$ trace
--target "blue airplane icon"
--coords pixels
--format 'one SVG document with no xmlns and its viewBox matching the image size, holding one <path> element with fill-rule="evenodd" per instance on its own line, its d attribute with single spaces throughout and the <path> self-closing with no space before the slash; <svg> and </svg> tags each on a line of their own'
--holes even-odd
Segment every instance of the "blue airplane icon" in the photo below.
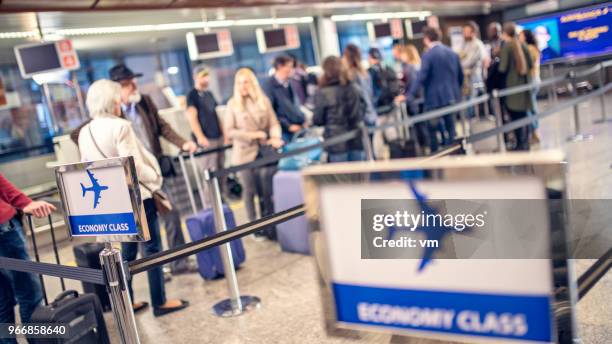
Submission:
<svg viewBox="0 0 612 344">
<path fill-rule="evenodd" d="M 87 173 L 92 183 L 92 187 L 86 187 L 81 183 L 80 183 L 82 190 L 82 194 L 83 198 L 85 197 L 86 193 L 86 192 L 91 191 L 94 193 L 94 206 L 92 207 L 96 208 L 99 203 L 101 196 L 101 192 L 110 188 L 107 186 L 103 186 L 99 184 L 97 179 L 95 178 L 93 173 L 88 170 L 86 170 Z"/>
</svg>

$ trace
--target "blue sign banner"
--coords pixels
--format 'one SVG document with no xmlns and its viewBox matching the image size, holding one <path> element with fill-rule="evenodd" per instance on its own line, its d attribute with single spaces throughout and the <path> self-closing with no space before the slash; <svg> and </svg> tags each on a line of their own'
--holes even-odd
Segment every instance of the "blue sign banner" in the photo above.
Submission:
<svg viewBox="0 0 612 344">
<path fill-rule="evenodd" d="M 506 295 L 478 293 L 414 290 L 386 288 L 333 283 L 333 290 L 336 306 L 338 321 L 347 323 L 444 333 L 496 338 L 519 339 L 540 342 L 552 342 L 552 326 L 550 298 L 548 295 Z"/>
<path fill-rule="evenodd" d="M 103 214 L 91 215 L 75 215 L 69 216 L 69 219 L 73 236 L 108 235 L 129 235 L 138 234 L 137 226 L 134 220 L 134 213 L 128 213 Z"/>
</svg>

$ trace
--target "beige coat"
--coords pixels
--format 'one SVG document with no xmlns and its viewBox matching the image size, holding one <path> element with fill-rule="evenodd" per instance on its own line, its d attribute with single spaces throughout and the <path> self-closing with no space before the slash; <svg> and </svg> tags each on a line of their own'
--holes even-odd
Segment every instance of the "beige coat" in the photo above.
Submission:
<svg viewBox="0 0 612 344">
<path fill-rule="evenodd" d="M 231 139 L 233 144 L 231 164 L 236 165 L 247 163 L 256 159 L 259 145 L 255 136 L 257 131 L 263 131 L 267 133 L 270 138 L 281 138 L 281 127 L 268 99 L 265 100 L 266 105 L 264 110 L 258 108 L 252 101 L 248 100 L 245 106 L 245 111 L 241 110 L 239 105 L 233 97 L 228 103 L 226 109 L 226 113 L 224 117 L 226 135 Z"/>
<path fill-rule="evenodd" d="M 145 149 L 143 145 L 136 136 L 129 121 L 112 115 L 101 117 L 97 117 L 82 128 L 78 140 L 78 144 L 82 161 L 91 161 L 104 159 L 105 154 L 107 158 L 133 156 L 138 180 L 154 191 L 160 189 L 163 181 L 157 159 L 149 152 Z M 140 185 L 141 196 L 143 200 L 152 197 L 151 193 L 145 188 Z M 89 130 L 90 126 L 96 144 L 104 154 L 97 149 Z"/>
</svg>

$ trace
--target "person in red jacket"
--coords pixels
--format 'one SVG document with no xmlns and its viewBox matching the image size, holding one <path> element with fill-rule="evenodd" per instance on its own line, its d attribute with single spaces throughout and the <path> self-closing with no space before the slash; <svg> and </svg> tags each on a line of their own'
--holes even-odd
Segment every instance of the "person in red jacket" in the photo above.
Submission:
<svg viewBox="0 0 612 344">
<path fill-rule="evenodd" d="M 33 201 L 14 186 L 0 173 L 0 256 L 5 257 L 26 260 L 30 260 L 26 248 L 22 224 L 16 210 L 39 217 L 47 217 L 55 208 L 52 204 L 42 201 Z M 14 306 L 19 303 L 21 323 L 28 323 L 34 310 L 41 302 L 43 296 L 39 280 L 35 274 L 0 269 L 0 323 L 15 323 L 15 317 Z"/>
</svg>

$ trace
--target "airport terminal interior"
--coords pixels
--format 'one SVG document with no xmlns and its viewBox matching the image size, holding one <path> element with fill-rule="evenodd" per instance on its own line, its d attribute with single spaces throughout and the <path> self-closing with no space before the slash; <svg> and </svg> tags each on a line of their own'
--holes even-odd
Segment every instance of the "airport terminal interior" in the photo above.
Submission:
<svg viewBox="0 0 612 344">
<path fill-rule="evenodd" d="M 247 0 L 72 0 L 0 0 L 0 343 L 46 343 L 7 334 L 19 324 L 62 325 L 74 329 L 56 343 L 612 343 L 612 148 L 612 2 L 587 0 L 407 0 L 403 1 Z M 454 211 L 482 211 L 493 220 L 480 232 L 463 232 L 454 225 L 414 225 L 413 232 L 397 234 L 400 225 L 383 224 L 386 239 L 371 243 L 370 213 L 398 209 L 403 204 L 423 215 Z M 437 240 L 435 249 L 423 244 L 416 250 L 377 246 L 377 242 L 393 243 L 398 234 Z M 52 303 L 66 289 L 79 293 Z M 439 233 L 453 226 L 452 239 Z M 86 295 L 96 295 L 85 308 Z"/>
</svg>

